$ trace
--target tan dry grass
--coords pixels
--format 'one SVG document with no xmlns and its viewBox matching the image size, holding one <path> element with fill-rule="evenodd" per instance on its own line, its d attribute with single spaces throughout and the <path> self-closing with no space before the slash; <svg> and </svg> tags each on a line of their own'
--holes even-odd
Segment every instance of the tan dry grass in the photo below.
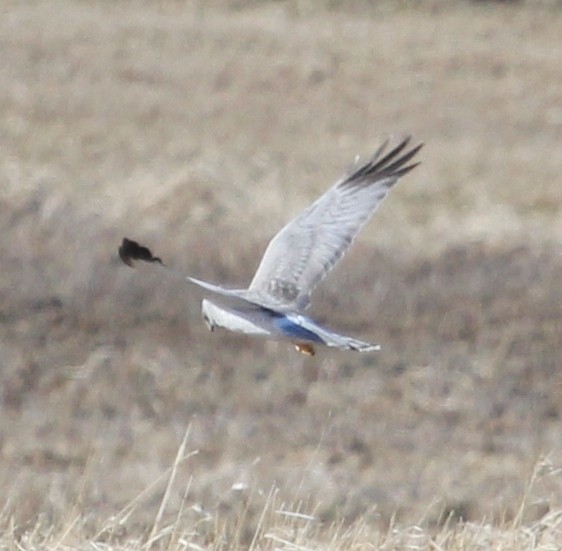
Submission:
<svg viewBox="0 0 562 551">
<path fill-rule="evenodd" d="M 157 530 L 163 547 L 230 546 L 284 547 L 281 540 L 312 548 L 414 547 L 455 549 L 492 547 L 547 548 L 559 537 L 561 381 L 562 299 L 560 155 L 562 128 L 559 104 L 560 10 L 539 5 L 404 4 L 354 11 L 307 9 L 297 3 L 252 3 L 239 10 L 196 3 L 8 3 L 0 20 L 0 148 L 1 368 L 0 479 L 5 505 L 4 539 L 7 547 L 84 546 L 135 548 L 146 546 L 160 508 L 164 486 L 187 423 L 192 425 L 188 450 L 198 452 L 179 466 Z M 236 284 L 248 279 L 270 234 L 334 180 L 356 153 L 368 154 L 380 135 L 412 133 L 427 143 L 420 168 L 399 187 L 318 297 L 315 314 L 345 331 L 382 341 L 384 352 L 375 356 L 320 355 L 311 363 L 279 345 L 204 332 L 197 301 L 179 281 L 163 286 L 157 270 L 136 273 L 118 264 L 114 251 L 123 234 L 147 241 L 169 262 L 195 275 Z M 316 523 L 276 514 L 268 494 L 273 486 L 279 508 L 315 515 Z M 529 487 L 528 480 L 542 456 L 550 466 Z M 133 502 L 136 506 L 123 525 L 108 521 Z"/>
<path fill-rule="evenodd" d="M 193 453 L 185 454 L 190 428 L 189 426 L 171 469 L 165 473 L 168 478 L 158 513 L 152 524 L 147 525 L 144 532 L 130 531 L 130 517 L 152 491 L 160 485 L 162 477 L 129 503 L 116 515 L 96 526 L 92 519 L 82 516 L 71 510 L 65 520 L 54 524 L 42 515 L 36 522 L 18 526 L 8 517 L 2 519 L 1 545 L 3 549 L 72 549 L 83 548 L 125 550 L 170 549 L 245 549 L 284 550 L 335 549 L 350 550 L 373 549 L 455 550 L 478 549 L 543 550 L 556 549 L 561 536 L 562 524 L 560 511 L 547 513 L 538 521 L 522 524 L 523 517 L 533 485 L 542 477 L 551 473 L 551 466 L 543 461 L 537 464 L 530 478 L 517 515 L 512 521 L 492 524 L 483 520 L 479 523 L 459 522 L 447 511 L 442 511 L 443 518 L 439 527 L 427 526 L 427 518 L 421 518 L 418 524 L 400 525 L 393 518 L 385 530 L 378 529 L 368 519 L 360 518 L 349 525 L 344 522 L 323 522 L 314 511 L 307 512 L 303 501 L 289 505 L 279 499 L 279 489 L 274 485 L 266 495 L 255 496 L 241 483 L 231 490 L 237 494 L 236 513 L 225 517 L 224 511 L 206 511 L 198 505 L 188 506 L 190 484 L 186 487 L 177 516 L 166 523 L 162 521 L 178 469 L 183 461 L 193 457 Z M 257 496 L 262 508 L 252 522 L 248 521 Z"/>
</svg>

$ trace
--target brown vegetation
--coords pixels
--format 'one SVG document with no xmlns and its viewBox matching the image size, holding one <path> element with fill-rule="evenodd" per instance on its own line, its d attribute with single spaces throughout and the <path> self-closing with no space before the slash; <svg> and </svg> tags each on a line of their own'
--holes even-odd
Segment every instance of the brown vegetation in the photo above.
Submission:
<svg viewBox="0 0 562 551">
<path fill-rule="evenodd" d="M 206 2 L 73 2 L 8 3 L 0 20 L 0 168 L 0 327 L 2 546 L 30 548 L 91 545 L 130 549 L 156 542 L 170 548 L 370 548 L 466 549 L 500 545 L 525 549 L 560 541 L 562 376 L 562 227 L 560 71 L 562 13 L 551 5 L 452 3 L 357 5 L 349 12 L 297 2 L 250 2 L 210 7 Z M 383 136 L 411 134 L 426 143 L 419 167 L 397 187 L 346 258 L 315 297 L 314 314 L 332 327 L 384 345 L 381 354 L 359 355 L 325 351 L 306 359 L 287 346 L 207 331 L 199 316 L 199 295 L 177 278 L 164 279 L 157 265 L 134 271 L 120 262 L 116 251 L 124 235 L 148 244 L 169 266 L 212 281 L 239 284 L 247 283 L 270 236 L 333 181 L 357 153 L 367 155 Z"/>
</svg>

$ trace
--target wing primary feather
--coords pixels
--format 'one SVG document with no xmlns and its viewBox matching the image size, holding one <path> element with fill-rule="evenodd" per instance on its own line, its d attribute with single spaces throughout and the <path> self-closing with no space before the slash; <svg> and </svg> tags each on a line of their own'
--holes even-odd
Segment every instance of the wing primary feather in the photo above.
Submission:
<svg viewBox="0 0 562 551">
<path fill-rule="evenodd" d="M 395 171 L 393 174 L 397 179 L 406 174 L 421 164 L 421 162 L 417 162 L 415 163 L 407 166 L 402 168 L 402 169 Z M 393 182 L 393 184 L 395 183 L 397 182 Z"/>
<path fill-rule="evenodd" d="M 414 157 L 423 146 L 423 144 L 420 144 L 414 148 L 389 165 L 384 167 L 384 172 L 386 172 L 394 174 L 399 169 L 405 165 L 408 161 Z"/>
<path fill-rule="evenodd" d="M 379 178 L 390 177 L 394 177 L 398 178 L 411 170 L 419 163 L 404 167 L 405 164 L 414 157 L 423 146 L 423 144 L 418 145 L 403 155 L 398 157 L 402 151 L 406 148 L 412 137 L 407 137 L 383 157 L 379 159 L 386 147 L 386 141 L 377 151 L 370 161 L 361 167 L 341 182 L 340 186 L 346 186 L 368 184 L 370 178 L 375 176 Z"/>
<path fill-rule="evenodd" d="M 386 165 L 388 161 L 397 157 L 407 146 L 411 139 L 410 135 L 401 142 L 390 151 L 381 159 L 375 159 L 371 165 L 369 172 L 378 170 Z"/>
<path fill-rule="evenodd" d="M 388 146 L 390 140 L 387 138 L 377 149 L 372 155 L 369 161 L 355 169 L 347 178 L 349 180 L 361 177 L 368 171 L 370 166 L 381 156 Z M 358 155 L 356 162 L 358 162 L 359 157 Z"/>
<path fill-rule="evenodd" d="M 408 137 L 396 146 L 382 158 L 380 157 L 384 154 L 389 142 L 388 138 L 377 150 L 372 156 L 368 162 L 364 165 L 362 173 L 358 176 L 364 177 L 376 170 L 381 166 L 389 159 L 400 153 L 401 150 L 406 146 L 410 139 L 410 137 Z"/>
</svg>

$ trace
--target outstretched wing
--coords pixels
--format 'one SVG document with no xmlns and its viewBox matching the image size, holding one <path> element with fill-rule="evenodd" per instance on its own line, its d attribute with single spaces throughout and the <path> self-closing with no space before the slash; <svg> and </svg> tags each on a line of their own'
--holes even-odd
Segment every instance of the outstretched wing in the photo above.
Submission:
<svg viewBox="0 0 562 551">
<path fill-rule="evenodd" d="M 350 171 L 314 203 L 284 227 L 270 242 L 247 292 L 301 311 L 309 305 L 311 293 L 316 286 L 342 257 L 351 244 L 361 228 L 373 214 L 378 206 L 398 179 L 420 163 L 407 164 L 421 148 L 423 144 L 407 150 L 410 140 L 409 136 L 386 154 L 388 141 L 384 143 L 368 162 Z"/>
</svg>

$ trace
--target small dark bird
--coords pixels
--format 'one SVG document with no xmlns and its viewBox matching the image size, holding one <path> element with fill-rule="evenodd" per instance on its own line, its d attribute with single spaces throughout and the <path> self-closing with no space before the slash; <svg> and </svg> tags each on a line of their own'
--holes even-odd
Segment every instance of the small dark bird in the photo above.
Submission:
<svg viewBox="0 0 562 551">
<path fill-rule="evenodd" d="M 127 238 L 124 238 L 121 245 L 118 250 L 119 255 L 122 261 L 129 266 L 133 268 L 133 261 L 140 260 L 148 262 L 157 263 L 164 265 L 162 261 L 159 257 L 154 257 L 151 252 L 147 247 L 143 246 L 136 242 Z"/>
</svg>

